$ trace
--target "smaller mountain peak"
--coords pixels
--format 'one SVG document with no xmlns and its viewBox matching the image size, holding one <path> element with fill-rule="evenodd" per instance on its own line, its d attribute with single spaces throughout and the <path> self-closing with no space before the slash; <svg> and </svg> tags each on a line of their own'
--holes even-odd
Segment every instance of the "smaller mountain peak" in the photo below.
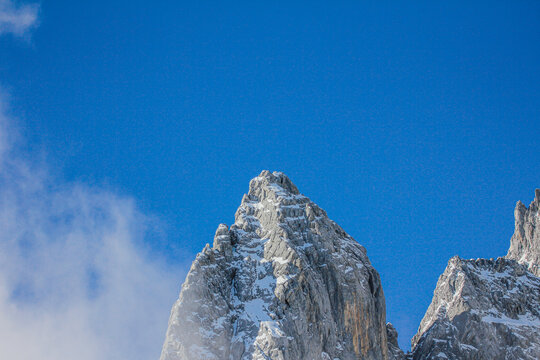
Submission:
<svg viewBox="0 0 540 360">
<path fill-rule="evenodd" d="M 535 196 L 533 200 L 528 207 L 520 200 L 517 201 L 515 211 L 519 210 L 521 212 L 526 212 L 532 206 L 536 207 L 534 208 L 539 208 L 540 206 L 540 189 L 535 189 Z"/>
<path fill-rule="evenodd" d="M 540 189 L 535 189 L 535 198 L 530 204 L 528 208 L 519 200 L 514 211 L 515 221 L 515 228 L 514 233 L 510 241 L 510 247 L 506 256 L 507 258 L 516 260 L 521 264 L 526 264 L 531 272 L 540 277 L 540 231 L 538 231 L 540 223 L 539 211 L 540 207 Z"/>
<path fill-rule="evenodd" d="M 389 321 L 386 325 L 386 330 L 388 346 L 389 355 L 392 355 L 388 358 L 398 360 L 405 359 L 405 356 L 403 352 L 399 347 L 398 342 L 398 332 Z"/>
<path fill-rule="evenodd" d="M 216 231 L 213 244 L 213 248 L 226 254 L 227 255 L 232 255 L 232 243 L 228 225 L 222 223 L 218 227 Z"/>
<path fill-rule="evenodd" d="M 224 235 L 228 235 L 229 233 L 229 229 L 227 225 L 222 223 L 220 223 L 216 231 L 215 236 L 216 237 Z"/>
</svg>

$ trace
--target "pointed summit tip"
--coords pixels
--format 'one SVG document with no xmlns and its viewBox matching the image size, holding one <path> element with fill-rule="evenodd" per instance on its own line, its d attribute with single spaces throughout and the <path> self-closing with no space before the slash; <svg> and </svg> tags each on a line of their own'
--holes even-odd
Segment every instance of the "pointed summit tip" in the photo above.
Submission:
<svg viewBox="0 0 540 360">
<path fill-rule="evenodd" d="M 223 235 L 228 235 L 229 228 L 228 227 L 226 224 L 220 223 L 216 231 L 215 236 L 216 237 Z"/>
<path fill-rule="evenodd" d="M 538 188 L 536 189 L 535 190 L 535 196 L 533 200 L 530 204 L 529 206 L 536 205 L 536 207 L 540 207 L 540 189 Z M 520 211 L 523 212 L 527 211 L 528 207 L 520 200 L 519 199 L 516 205 L 516 211 Z"/>
<path fill-rule="evenodd" d="M 284 190 L 292 194 L 296 195 L 300 194 L 299 190 L 289 178 L 282 172 L 277 171 L 271 172 L 267 170 L 263 170 L 258 176 L 250 181 L 250 193 L 258 187 L 263 186 L 267 187 L 272 184 L 277 185 Z"/>
</svg>

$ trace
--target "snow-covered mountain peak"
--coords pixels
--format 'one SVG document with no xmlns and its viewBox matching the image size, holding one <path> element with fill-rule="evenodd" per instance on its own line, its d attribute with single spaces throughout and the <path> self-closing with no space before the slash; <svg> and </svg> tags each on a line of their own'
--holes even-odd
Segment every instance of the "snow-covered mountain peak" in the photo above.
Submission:
<svg viewBox="0 0 540 360">
<path fill-rule="evenodd" d="M 386 359 L 388 352 L 384 297 L 379 275 L 371 265 L 364 248 L 328 217 L 325 212 L 298 191 L 295 185 L 282 173 L 264 171 L 251 181 L 249 189 L 236 213 L 235 222 L 228 228 L 222 223 L 217 229 L 212 247 L 207 246 L 196 257 L 172 311 L 161 360 L 228 359 L 232 360 L 301 359 L 321 360 Z"/>
</svg>

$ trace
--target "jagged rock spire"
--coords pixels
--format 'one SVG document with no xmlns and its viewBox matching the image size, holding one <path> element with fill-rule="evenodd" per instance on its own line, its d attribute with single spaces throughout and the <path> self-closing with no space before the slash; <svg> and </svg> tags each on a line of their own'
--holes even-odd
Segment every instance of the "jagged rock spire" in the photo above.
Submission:
<svg viewBox="0 0 540 360">
<path fill-rule="evenodd" d="M 391 323 L 387 323 L 386 326 L 389 359 L 396 360 L 405 360 L 406 356 L 399 346 L 398 343 L 398 332 Z"/>
<path fill-rule="evenodd" d="M 536 189 L 534 199 L 531 203 L 528 208 L 519 200 L 514 211 L 515 217 L 515 230 L 511 240 L 510 247 L 506 257 L 517 261 L 522 264 L 526 265 L 531 272 L 537 276 L 540 276 L 540 189 Z"/>
<path fill-rule="evenodd" d="M 218 227 L 212 248 L 207 245 L 194 261 L 181 290 L 180 296 L 172 310 L 165 342 L 161 356 L 161 360 L 197 360 L 226 359 L 233 360 L 274 359 L 289 360 L 306 359 L 325 360 L 388 359 L 385 320 L 385 302 L 379 275 L 371 265 L 364 248 L 328 217 L 324 211 L 299 192 L 296 186 L 282 173 L 264 171 L 251 181 L 249 189 L 235 215 L 235 223 L 228 228 L 223 224 Z"/>
</svg>

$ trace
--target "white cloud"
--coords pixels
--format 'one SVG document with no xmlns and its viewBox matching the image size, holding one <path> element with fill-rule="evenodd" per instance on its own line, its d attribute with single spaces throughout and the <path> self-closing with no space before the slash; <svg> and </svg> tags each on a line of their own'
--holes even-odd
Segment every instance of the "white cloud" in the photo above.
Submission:
<svg viewBox="0 0 540 360">
<path fill-rule="evenodd" d="M 0 359 L 21 360 L 33 359 L 48 360 L 76 359 L 80 360 L 157 359 L 165 334 L 170 308 L 177 295 L 182 275 L 154 259 L 145 251 L 144 238 L 151 232 L 152 222 L 138 210 L 132 199 L 117 195 L 110 191 L 81 184 L 67 183 L 50 177 L 46 165 L 36 163 L 35 156 L 23 156 L 13 142 L 13 120 L 8 117 L 0 96 L 0 335 Z"/>
<path fill-rule="evenodd" d="M 17 36 L 23 36 L 27 34 L 29 30 L 36 26 L 38 17 L 39 8 L 39 4 L 17 4 L 12 0 L 0 0 L 0 35 L 7 33 L 10 33 Z"/>
</svg>

